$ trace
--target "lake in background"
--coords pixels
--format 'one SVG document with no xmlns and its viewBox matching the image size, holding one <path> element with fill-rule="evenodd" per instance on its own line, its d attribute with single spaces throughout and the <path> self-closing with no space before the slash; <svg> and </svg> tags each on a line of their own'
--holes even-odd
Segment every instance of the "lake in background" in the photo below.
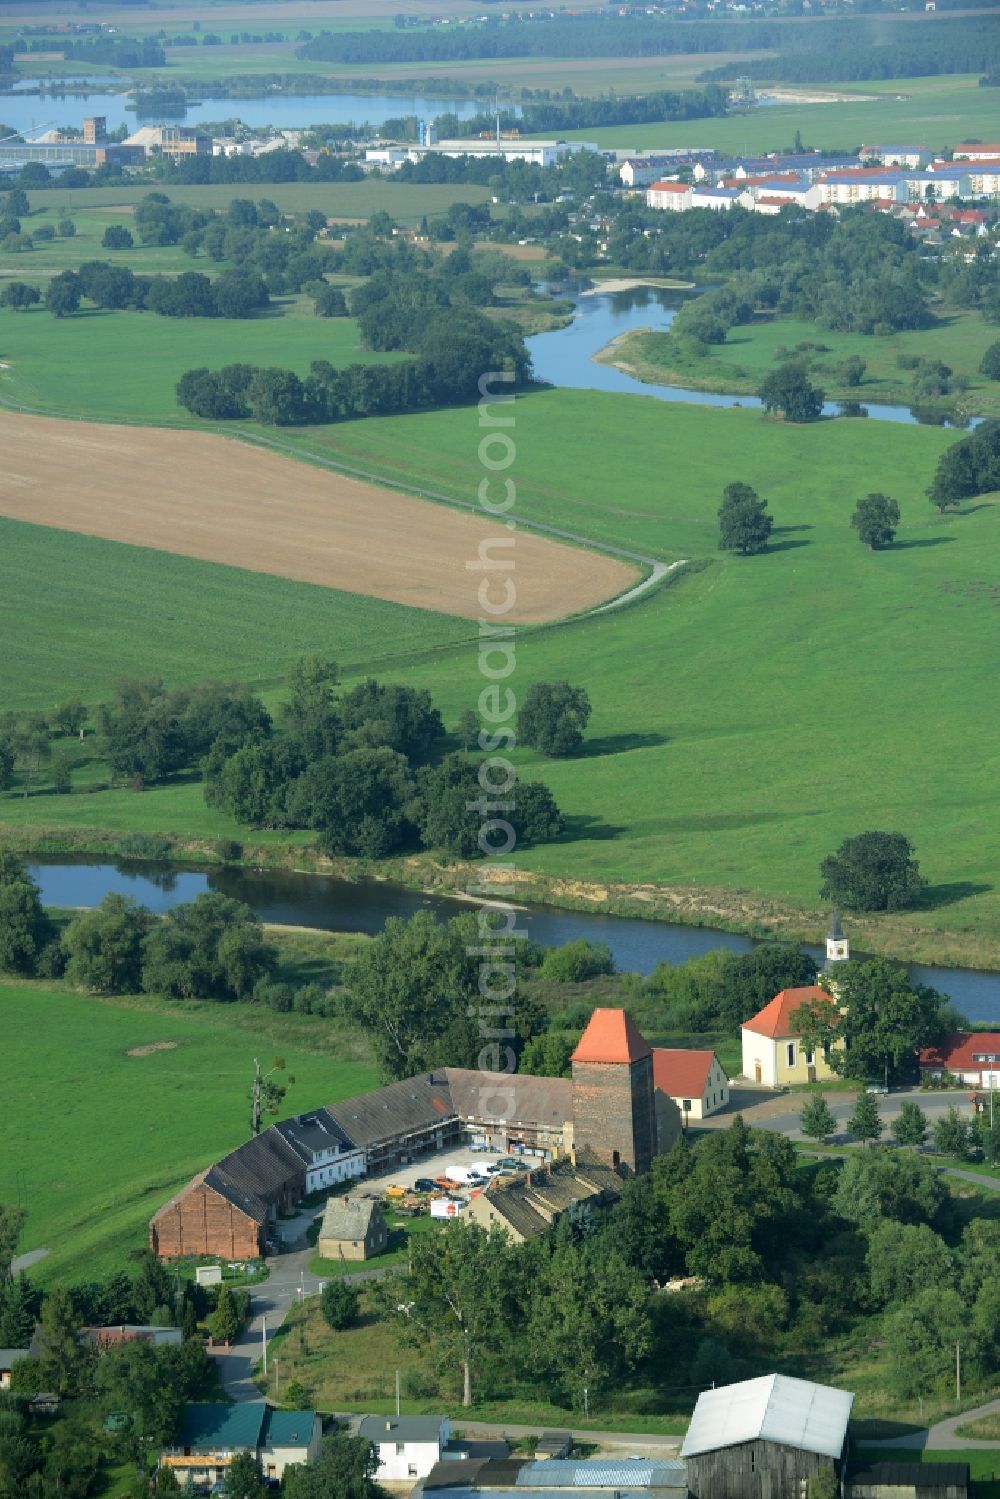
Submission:
<svg viewBox="0 0 1000 1499">
<path fill-rule="evenodd" d="M 104 116 L 111 132 L 124 122 L 132 132 L 140 125 L 168 120 L 189 125 L 237 118 L 252 128 L 271 126 L 290 129 L 307 129 L 318 124 L 365 123 L 379 128 L 385 120 L 410 115 L 429 120 L 448 112 L 465 119 L 489 108 L 491 101 L 345 93 L 294 95 L 273 94 L 256 98 L 204 98 L 198 103 L 141 113 L 129 106 L 126 94 L 98 93 L 43 95 L 24 93 L 23 87 L 0 97 L 0 121 L 17 131 L 70 126 L 81 128 L 84 116 Z M 39 80 L 24 81 L 30 88 Z"/>
</svg>

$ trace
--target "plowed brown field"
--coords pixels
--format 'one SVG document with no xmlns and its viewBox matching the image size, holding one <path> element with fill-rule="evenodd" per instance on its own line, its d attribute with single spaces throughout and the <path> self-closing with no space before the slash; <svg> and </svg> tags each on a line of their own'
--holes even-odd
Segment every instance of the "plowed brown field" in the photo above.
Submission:
<svg viewBox="0 0 1000 1499">
<path fill-rule="evenodd" d="M 465 566 L 476 561 L 482 540 L 511 537 L 503 523 L 361 482 L 214 434 L 79 423 L 0 412 L 0 515 L 380 598 L 469 619 L 482 613 L 476 594 L 485 572 Z M 584 610 L 624 591 L 639 576 L 636 569 L 605 556 L 518 529 L 513 548 L 492 548 L 493 557 L 514 557 L 514 570 L 491 573 L 493 599 L 504 598 L 504 578 L 514 577 L 517 604 L 504 617 L 507 622 L 544 622 Z"/>
</svg>

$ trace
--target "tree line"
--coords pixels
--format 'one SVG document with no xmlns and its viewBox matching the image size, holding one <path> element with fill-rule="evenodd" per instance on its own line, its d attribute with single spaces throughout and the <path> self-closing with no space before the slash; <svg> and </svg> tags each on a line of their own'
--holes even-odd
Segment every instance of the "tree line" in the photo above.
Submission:
<svg viewBox="0 0 1000 1499">
<path fill-rule="evenodd" d="M 953 1376 L 955 1340 L 962 1338 L 963 1368 L 971 1384 L 987 1384 L 1000 1368 L 1000 1225 L 964 1214 L 942 1178 L 918 1155 L 872 1148 L 803 1168 L 792 1142 L 737 1120 L 732 1125 L 656 1159 L 650 1174 L 625 1181 L 620 1201 L 605 1214 L 589 1212 L 522 1246 L 471 1225 L 448 1225 L 439 1237 L 413 1240 L 409 1269 L 379 1291 L 375 1305 L 409 1345 L 430 1348 L 430 1379 L 438 1394 L 470 1403 L 516 1397 L 543 1384 L 555 1401 L 571 1411 L 603 1407 L 609 1395 L 635 1386 L 690 1406 L 701 1389 L 785 1367 L 801 1375 L 819 1367 L 820 1345 L 835 1337 L 849 1356 L 864 1357 L 872 1342 L 885 1362 L 888 1387 L 901 1398 L 942 1393 Z M 658 1285 L 680 1275 L 694 1278 L 687 1288 L 657 1296 Z"/>
<path fill-rule="evenodd" d="M 508 111 L 500 112 L 503 129 L 518 129 L 525 134 L 558 133 L 583 128 L 673 121 L 722 116 L 727 112 L 728 92 L 710 83 L 703 90 L 654 90 L 647 94 L 524 103 L 519 113 Z M 496 115 L 484 113 L 469 117 L 446 113 L 435 120 L 439 133 L 446 138 L 477 136 L 496 127 Z"/>
<path fill-rule="evenodd" d="M 950 20 L 947 26 L 919 22 L 904 28 L 903 34 L 887 44 L 876 32 L 869 32 L 870 39 L 862 45 L 835 32 L 824 47 L 788 50 L 767 61 L 764 71 L 770 81 L 796 83 L 845 82 L 977 72 L 1000 65 L 1000 41 L 990 20 L 972 17 Z M 744 63 L 727 63 L 699 74 L 699 82 L 707 83 L 737 78 L 745 69 Z"/>
</svg>

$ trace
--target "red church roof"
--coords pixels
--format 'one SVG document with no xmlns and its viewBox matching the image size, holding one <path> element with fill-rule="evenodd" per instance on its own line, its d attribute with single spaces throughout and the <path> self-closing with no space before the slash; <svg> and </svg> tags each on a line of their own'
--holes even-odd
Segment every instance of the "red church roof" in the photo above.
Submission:
<svg viewBox="0 0 1000 1499">
<path fill-rule="evenodd" d="M 597 1008 L 594 1012 L 571 1058 L 572 1062 L 609 1063 L 631 1063 L 651 1055 L 650 1048 L 629 1013 L 623 1009 Z"/>
<path fill-rule="evenodd" d="M 802 1005 L 817 999 L 833 1002 L 830 993 L 816 985 L 781 990 L 763 1009 L 744 1023 L 744 1028 L 773 1039 L 796 1036 L 798 1032 L 791 1024 L 791 1015 Z"/>
<path fill-rule="evenodd" d="M 702 1097 L 705 1093 L 712 1064 L 715 1059 L 715 1051 L 678 1048 L 652 1048 L 654 1085 L 669 1097 Z"/>
</svg>

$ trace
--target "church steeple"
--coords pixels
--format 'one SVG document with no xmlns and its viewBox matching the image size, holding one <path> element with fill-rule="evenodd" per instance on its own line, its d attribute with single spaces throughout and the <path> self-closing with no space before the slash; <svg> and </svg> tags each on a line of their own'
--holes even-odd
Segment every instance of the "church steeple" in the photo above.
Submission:
<svg viewBox="0 0 1000 1499">
<path fill-rule="evenodd" d="M 839 910 L 833 909 L 830 930 L 826 939 L 826 966 L 827 970 L 838 964 L 849 960 L 850 955 L 849 942 L 843 931 Z"/>
</svg>

